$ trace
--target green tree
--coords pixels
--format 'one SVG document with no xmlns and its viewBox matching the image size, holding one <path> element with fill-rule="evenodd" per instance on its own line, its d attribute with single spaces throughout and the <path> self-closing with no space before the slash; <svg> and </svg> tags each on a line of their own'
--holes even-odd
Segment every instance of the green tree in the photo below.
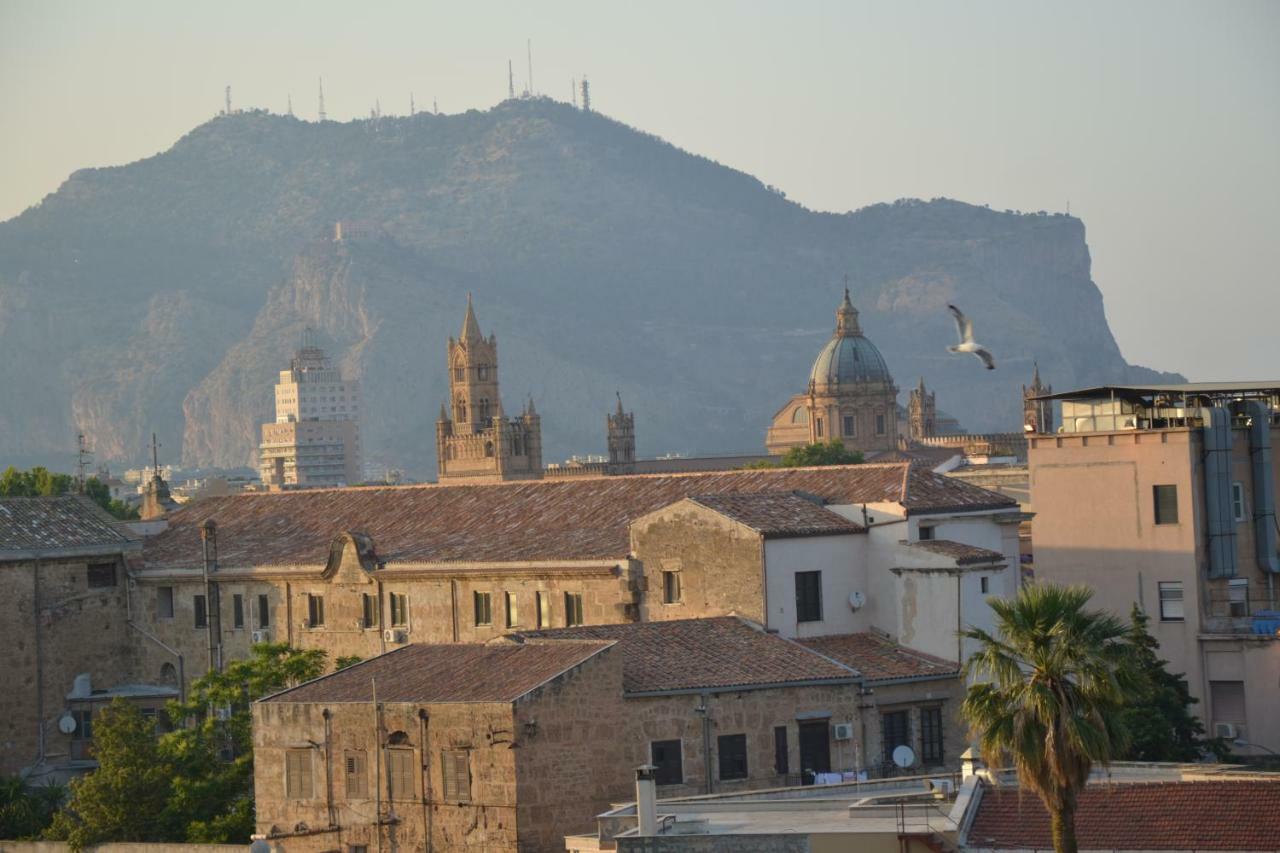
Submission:
<svg viewBox="0 0 1280 853">
<path fill-rule="evenodd" d="M 10 466 L 0 476 L 0 497 L 22 497 L 55 496 L 69 493 L 75 487 L 75 480 L 71 475 L 51 472 L 40 465 L 24 472 Z M 85 494 L 109 513 L 122 520 L 137 519 L 139 515 L 137 509 L 122 501 L 112 499 L 108 487 L 96 477 L 89 477 L 85 483 Z"/>
<path fill-rule="evenodd" d="M 30 785 L 21 777 L 14 776 L 0 778 L 0 839 L 36 839 L 47 829 L 66 796 L 66 788 L 57 784 Z"/>
<path fill-rule="evenodd" d="M 137 508 L 125 502 L 111 498 L 109 487 L 96 477 L 89 477 L 85 483 L 85 494 L 116 518 L 123 520 L 131 520 L 140 518 L 140 514 Z"/>
<path fill-rule="evenodd" d="M 822 466 L 860 464 L 865 460 L 862 452 L 848 450 L 840 439 L 834 438 L 824 442 L 816 442 L 791 448 L 776 460 L 764 460 L 750 464 L 745 467 L 758 469 L 767 468 L 813 467 Z"/>
<path fill-rule="evenodd" d="M 1140 687 L 1126 626 L 1111 614 L 1085 609 L 1093 593 L 1088 588 L 1040 583 L 1024 587 L 1013 600 L 989 599 L 996 621 L 996 634 L 972 627 L 961 635 L 980 644 L 966 664 L 965 674 L 980 679 L 970 687 L 960 709 L 977 735 L 983 756 L 995 767 L 1011 759 L 1022 784 L 1038 793 L 1050 815 L 1054 848 L 1059 853 L 1076 853 L 1075 814 L 1077 799 L 1095 763 L 1105 764 L 1123 754 L 1127 740 L 1121 717 L 1125 704 L 1136 699 Z"/>
<path fill-rule="evenodd" d="M 190 724 L 162 736 L 160 749 L 173 770 L 172 793 L 167 805 L 164 822 L 175 828 L 175 840 L 208 843 L 246 843 L 253 830 L 253 761 L 250 705 L 253 701 L 323 674 L 326 657 L 324 651 L 295 649 L 284 643 L 254 645 L 251 657 L 231 662 L 220 672 L 209 673 L 194 682 L 185 702 L 171 701 L 166 711 L 172 720 L 189 720 Z"/>
<path fill-rule="evenodd" d="M 1122 720 L 1130 736 L 1129 748 L 1122 757 L 1129 760 L 1189 762 L 1198 760 L 1207 751 L 1213 752 L 1221 761 L 1231 753 L 1228 744 L 1221 738 L 1206 739 L 1203 725 L 1190 708 L 1199 701 L 1191 696 L 1186 682 L 1181 674 L 1169 673 L 1166 662 L 1158 656 L 1158 642 L 1148 631 L 1150 618 L 1135 604 L 1131 610 L 1128 641 L 1133 650 L 1134 664 L 1140 677 L 1139 698 L 1122 711 Z"/>
<path fill-rule="evenodd" d="M 162 813 L 171 791 L 169 767 L 158 747 L 153 721 L 144 718 L 137 707 L 117 697 L 94 721 L 94 755 L 100 765 L 95 772 L 71 781 L 69 788 L 70 797 L 65 807 L 56 814 L 46 836 L 53 839 L 68 841 L 73 850 L 109 841 L 165 841 L 165 827 L 155 818 Z"/>
<path fill-rule="evenodd" d="M 357 655 L 349 655 L 347 656 L 339 656 L 335 661 L 335 670 L 341 670 L 358 663 L 362 662 L 363 658 Z"/>
</svg>

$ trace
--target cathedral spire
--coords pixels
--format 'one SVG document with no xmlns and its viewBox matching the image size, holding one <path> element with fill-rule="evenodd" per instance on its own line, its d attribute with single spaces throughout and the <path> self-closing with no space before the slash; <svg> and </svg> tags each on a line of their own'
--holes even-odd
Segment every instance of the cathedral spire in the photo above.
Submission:
<svg viewBox="0 0 1280 853">
<path fill-rule="evenodd" d="M 482 334 L 474 313 L 471 294 L 468 294 L 467 305 L 460 340 L 464 342 L 475 340 L 479 340 L 483 338 Z"/>
<path fill-rule="evenodd" d="M 621 401 L 620 390 L 615 392 L 617 399 L 616 414 L 621 417 L 624 413 L 623 405 Z"/>
<path fill-rule="evenodd" d="M 836 313 L 837 320 L 836 335 L 840 337 L 860 336 L 861 332 L 858 319 L 859 313 L 851 301 L 848 285 L 848 277 L 846 274 L 843 299 Z"/>
</svg>

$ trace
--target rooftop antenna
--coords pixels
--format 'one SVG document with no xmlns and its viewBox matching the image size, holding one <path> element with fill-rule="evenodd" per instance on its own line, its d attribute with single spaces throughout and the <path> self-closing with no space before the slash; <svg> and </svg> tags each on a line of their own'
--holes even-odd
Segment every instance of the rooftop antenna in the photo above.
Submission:
<svg viewBox="0 0 1280 853">
<path fill-rule="evenodd" d="M 413 94 L 411 90 L 410 95 L 410 116 L 412 117 L 416 112 L 416 107 Z"/>
<path fill-rule="evenodd" d="M 231 107 L 231 86 L 227 85 L 225 89 L 225 115 L 231 115 L 232 110 Z"/>
<path fill-rule="evenodd" d="M 318 111 L 318 121 L 322 122 L 326 121 L 327 117 L 325 108 L 322 76 L 319 80 Z"/>
<path fill-rule="evenodd" d="M 531 42 L 531 39 L 527 39 L 528 71 L 528 93 L 531 98 L 534 93 L 534 87 L 532 67 Z"/>
<path fill-rule="evenodd" d="M 291 93 L 287 97 L 287 114 L 291 117 L 295 116 L 294 115 L 291 98 Z"/>
<path fill-rule="evenodd" d="M 577 107 L 577 83 L 576 78 L 571 77 L 571 101 L 573 106 Z"/>
<path fill-rule="evenodd" d="M 585 74 L 581 82 L 582 102 L 582 108 L 584 112 L 591 112 L 589 83 Z"/>
<path fill-rule="evenodd" d="M 86 482 L 86 470 L 93 454 L 88 448 L 84 433 L 78 433 L 77 488 L 77 492 L 84 495 Z"/>
<path fill-rule="evenodd" d="M 509 67 L 509 99 L 514 99 L 515 97 L 513 66 L 510 58 L 508 63 Z"/>
<path fill-rule="evenodd" d="M 155 432 L 153 432 L 152 437 L 153 470 L 153 475 L 157 477 L 159 476 L 160 471 L 158 463 L 158 450 L 159 446 Z"/>
</svg>

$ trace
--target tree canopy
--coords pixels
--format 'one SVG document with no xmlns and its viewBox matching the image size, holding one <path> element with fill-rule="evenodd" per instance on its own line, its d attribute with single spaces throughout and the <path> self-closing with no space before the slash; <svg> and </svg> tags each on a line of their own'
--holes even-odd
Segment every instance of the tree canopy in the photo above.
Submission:
<svg viewBox="0 0 1280 853">
<path fill-rule="evenodd" d="M 25 497 L 56 496 L 69 493 L 76 487 L 75 478 L 68 474 L 52 472 L 40 465 L 24 472 L 10 465 L 0 476 L 0 497 Z M 85 482 L 84 494 L 118 519 L 137 519 L 139 515 L 137 509 L 122 501 L 112 499 L 108 486 L 96 477 L 90 477 Z"/>
<path fill-rule="evenodd" d="M 834 438 L 824 442 L 816 442 L 791 448 L 776 460 L 764 460 L 753 463 L 746 467 L 753 468 L 779 468 L 824 466 L 858 464 L 864 462 L 864 455 L 859 451 L 848 450 L 839 438 Z"/>
</svg>

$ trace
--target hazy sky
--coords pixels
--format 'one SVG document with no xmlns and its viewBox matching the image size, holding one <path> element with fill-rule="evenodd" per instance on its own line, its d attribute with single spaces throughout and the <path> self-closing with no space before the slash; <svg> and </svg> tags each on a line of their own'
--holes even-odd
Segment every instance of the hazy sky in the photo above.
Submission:
<svg viewBox="0 0 1280 853">
<path fill-rule="evenodd" d="M 524 85 L 526 39 L 532 39 L 535 90 L 567 101 L 571 77 L 588 74 L 597 110 L 774 184 L 810 208 L 841 211 L 902 197 L 949 197 L 1002 209 L 1064 211 L 1082 217 L 1112 327 L 1129 360 L 1203 379 L 1280 378 L 1280 2 L 848 2 L 465 3 L 455 2 L 239 2 L 0 0 L 0 218 L 9 218 L 53 191 L 76 168 L 127 163 L 160 151 L 222 107 L 224 85 L 231 84 L 235 106 L 284 110 L 290 93 L 297 115 L 315 117 L 317 77 L 323 76 L 329 118 L 365 116 L 378 98 L 385 114 L 407 113 L 411 91 L 421 110 L 437 98 L 442 113 L 489 107 L 507 95 L 507 58 L 515 60 L 518 88 Z"/>
</svg>

